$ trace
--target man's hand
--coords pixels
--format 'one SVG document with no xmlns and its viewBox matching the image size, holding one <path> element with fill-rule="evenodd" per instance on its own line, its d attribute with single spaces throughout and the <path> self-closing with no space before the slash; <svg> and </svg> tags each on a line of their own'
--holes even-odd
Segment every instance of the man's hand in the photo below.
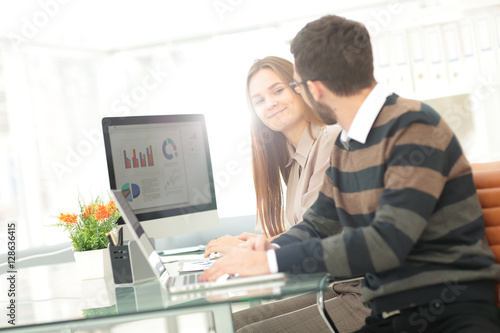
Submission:
<svg viewBox="0 0 500 333">
<path fill-rule="evenodd" d="M 247 276 L 267 274 L 270 273 L 267 260 L 267 255 L 265 251 L 255 251 L 239 246 L 232 250 L 223 257 L 219 259 L 208 269 L 200 276 L 199 281 L 213 281 L 225 274 L 233 275 L 238 274 L 241 276 Z"/>
<path fill-rule="evenodd" d="M 232 249 L 243 243 L 244 241 L 232 236 L 227 235 L 222 237 L 216 238 L 210 241 L 207 245 L 205 249 L 204 257 L 208 257 L 212 253 L 221 253 L 226 254 Z"/>
</svg>

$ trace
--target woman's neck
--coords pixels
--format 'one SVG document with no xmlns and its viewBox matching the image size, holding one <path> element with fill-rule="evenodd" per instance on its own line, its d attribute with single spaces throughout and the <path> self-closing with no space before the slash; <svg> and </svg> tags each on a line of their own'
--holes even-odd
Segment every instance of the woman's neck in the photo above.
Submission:
<svg viewBox="0 0 500 333">
<path fill-rule="evenodd" d="M 302 121 L 295 125 L 285 131 L 282 132 L 290 143 L 295 147 L 296 149 L 298 145 L 304 131 L 308 123 L 305 119 L 302 119 Z"/>
</svg>

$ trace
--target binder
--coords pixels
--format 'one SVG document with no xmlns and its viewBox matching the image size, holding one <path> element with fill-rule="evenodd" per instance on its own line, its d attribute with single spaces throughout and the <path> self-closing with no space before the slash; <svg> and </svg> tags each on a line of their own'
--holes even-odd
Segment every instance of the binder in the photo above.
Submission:
<svg viewBox="0 0 500 333">
<path fill-rule="evenodd" d="M 393 79 L 392 75 L 393 73 L 391 61 L 390 42 L 388 35 L 383 35 L 374 39 L 373 44 L 374 65 L 374 72 L 375 78 L 378 82 L 382 82 L 389 86 L 393 86 L 396 88 L 393 83 Z"/>
<path fill-rule="evenodd" d="M 390 50 L 391 54 L 394 54 L 393 78 L 394 82 L 394 88 L 402 95 L 411 95 L 414 91 L 412 79 L 412 75 L 410 66 L 409 62 L 408 45 L 406 35 L 407 34 L 403 31 L 392 33 L 392 50 Z"/>
<path fill-rule="evenodd" d="M 497 51 L 500 51 L 500 13 L 497 13 L 495 17 L 496 36 Z"/>
<path fill-rule="evenodd" d="M 425 37 L 427 43 L 429 71 L 430 79 L 430 86 L 433 90 L 440 89 L 440 90 L 448 88 L 448 83 L 446 67 L 445 65 L 443 51 L 443 45 L 440 26 L 432 26 L 425 29 Z"/>
<path fill-rule="evenodd" d="M 447 67 L 448 79 L 450 88 L 456 88 L 465 86 L 467 83 L 465 80 L 463 58 L 461 50 L 458 25 L 455 23 L 451 24 L 443 25 L 443 36 L 445 51 L 445 56 Z"/>
<path fill-rule="evenodd" d="M 409 33 L 410 55 L 411 64 L 412 68 L 412 80 L 415 92 L 418 93 L 424 92 L 428 90 L 430 81 L 425 49 L 424 36 L 423 29 L 412 29 Z"/>
<path fill-rule="evenodd" d="M 476 44 L 475 39 L 472 21 L 468 20 L 465 20 L 459 23 L 459 33 L 461 41 L 461 49 L 463 56 L 463 72 L 464 80 L 470 85 L 477 81 L 479 73 L 479 66 L 477 52 L 475 45 Z"/>
<path fill-rule="evenodd" d="M 487 17 L 480 17 L 475 19 L 475 34 L 477 41 L 477 45 L 479 52 L 480 75 L 485 78 L 493 76 L 496 77 L 498 76 L 497 67 L 497 63 L 495 55 L 496 51 L 494 47 L 493 36 L 492 31 L 493 33 L 492 25 L 490 21 L 490 18 L 486 16 Z"/>
</svg>

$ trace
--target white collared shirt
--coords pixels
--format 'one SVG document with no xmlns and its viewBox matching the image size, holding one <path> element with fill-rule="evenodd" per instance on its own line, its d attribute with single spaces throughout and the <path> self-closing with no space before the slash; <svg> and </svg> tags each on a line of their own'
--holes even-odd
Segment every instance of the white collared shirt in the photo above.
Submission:
<svg viewBox="0 0 500 333">
<path fill-rule="evenodd" d="M 345 148 L 349 150 L 349 141 L 354 140 L 362 144 L 366 143 L 367 137 L 372 127 L 388 96 L 392 94 L 388 87 L 378 82 L 364 101 L 356 114 L 350 127 L 349 131 L 342 130 L 340 139 Z"/>
</svg>

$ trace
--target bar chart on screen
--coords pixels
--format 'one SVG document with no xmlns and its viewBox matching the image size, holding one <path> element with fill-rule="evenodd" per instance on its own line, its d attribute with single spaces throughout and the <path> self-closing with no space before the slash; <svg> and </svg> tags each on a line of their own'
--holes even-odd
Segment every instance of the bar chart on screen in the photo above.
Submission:
<svg viewBox="0 0 500 333">
<path fill-rule="evenodd" d="M 142 167 L 150 167 L 154 166 L 153 152 L 151 144 L 145 149 L 145 153 L 141 152 L 136 152 L 136 149 L 132 149 L 132 154 L 129 158 L 126 150 L 123 150 L 124 163 L 125 169 L 137 168 Z"/>
</svg>

